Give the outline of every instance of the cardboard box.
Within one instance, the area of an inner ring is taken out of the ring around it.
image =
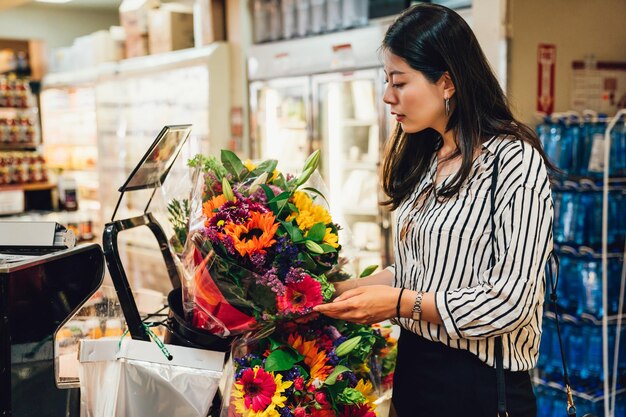
[[[126,54],[126,58],[130,58],[148,55],[149,53],[149,49],[148,34],[133,34],[131,35],[127,34],[125,45]]]
[[[226,40],[225,4],[225,0],[197,0],[194,5],[194,17],[195,45],[198,47],[205,46],[213,42],[218,41]]]
[[[144,35],[148,33],[148,12],[153,9],[158,8],[160,4],[159,0],[124,0],[119,8],[120,22],[125,31],[128,36]]]
[[[193,14],[191,10],[177,8],[164,7],[149,11],[149,42],[151,54],[166,52],[194,47],[194,21]]]

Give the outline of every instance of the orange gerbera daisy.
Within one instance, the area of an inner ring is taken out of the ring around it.
[[[223,206],[227,201],[226,197],[222,194],[212,198],[212,199],[205,202],[202,207],[202,211],[206,218],[205,222],[205,226],[208,226],[208,222],[215,214],[215,210]]]
[[[275,222],[275,218],[272,213],[265,213],[251,212],[250,219],[244,224],[236,224],[232,223],[225,226],[224,233],[232,238],[235,248],[243,258],[246,254],[251,255],[257,252],[263,253],[276,242],[274,237],[279,225]]]
[[[311,380],[319,379],[321,382],[325,381],[332,371],[332,367],[327,365],[328,359],[324,350],[318,347],[315,341],[306,341],[299,335],[291,334],[288,339],[288,344],[298,351],[300,354],[304,356],[304,362],[310,369],[310,376]]]

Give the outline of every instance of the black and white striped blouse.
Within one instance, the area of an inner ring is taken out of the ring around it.
[[[435,292],[436,305],[444,324],[440,325],[408,319],[400,319],[400,326],[433,341],[438,341],[454,348],[468,350],[490,366],[495,366],[494,351],[494,336],[502,335],[503,342],[504,368],[514,371],[527,370],[536,366],[540,341],[545,287],[544,267],[552,248],[552,229],[553,207],[547,170],[539,153],[528,144],[507,138],[493,138],[483,144],[482,152],[475,160],[471,173],[457,196],[437,202],[431,192],[438,162],[434,155],[429,171],[413,192],[398,208],[396,213],[394,285],[417,291]],[[491,224],[491,211],[490,189],[495,153],[499,154],[498,183],[496,197],[496,265],[489,264],[493,248],[490,238]]]

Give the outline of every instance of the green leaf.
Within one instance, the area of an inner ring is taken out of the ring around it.
[[[270,345],[270,350],[273,351],[283,346],[285,346],[272,338],[270,337],[268,337],[268,338]]]
[[[292,241],[295,243],[300,243],[304,241],[304,238],[300,229],[296,226],[289,222],[285,222],[281,221],[281,223],[287,232],[290,236]]]
[[[326,385],[334,385],[336,382],[338,376],[342,373],[351,370],[345,366],[341,365],[338,365],[334,370],[326,379],[324,383]]]
[[[245,169],[247,170],[237,155],[233,152],[228,150],[222,149],[221,152],[221,159],[222,163],[227,170],[238,179],[240,179],[240,176]]]
[[[268,201],[268,204],[273,203],[279,203],[290,198],[291,194],[291,193],[286,191],[284,192],[283,192],[277,196]]]
[[[273,191],[269,186],[265,184],[261,184],[260,186],[264,191],[268,200],[268,201],[273,199],[275,196]]]
[[[378,265],[369,265],[361,272],[360,277],[361,278],[366,277],[372,274],[378,267]]]
[[[356,336],[352,338],[347,340],[341,344],[336,348],[336,353],[338,357],[346,356],[348,354],[357,347],[361,340],[361,336]]]
[[[315,262],[312,258],[308,253],[300,252],[298,255],[298,260],[302,261],[305,264],[303,265],[305,269],[311,271],[315,270],[317,266]]]
[[[299,365],[295,365],[295,368],[299,370],[300,374],[301,377],[305,380],[307,380],[309,378],[309,374],[303,367]],[[395,360],[394,363],[395,365]]]
[[[302,188],[303,191],[307,191],[314,194],[319,195],[330,207],[330,205],[323,193],[316,189],[312,187],[306,187]]]
[[[327,244],[323,244],[323,242],[320,246],[324,252],[322,253],[332,253],[337,252],[337,249]]]
[[[326,227],[324,223],[320,222],[313,225],[307,234],[307,238],[318,243],[321,243],[326,233]]]
[[[267,358],[264,367],[266,371],[270,372],[285,371],[290,370],[298,362],[298,358],[293,356],[290,352],[283,350],[274,350]]]
[[[262,162],[256,167],[254,171],[260,173],[264,172],[272,175],[277,166],[278,161],[276,160],[271,159]]]
[[[305,243],[306,248],[311,252],[315,254],[323,254],[324,252],[322,248],[318,244],[311,240],[306,240]]]

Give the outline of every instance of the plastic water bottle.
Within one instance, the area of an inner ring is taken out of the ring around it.
[[[602,327],[590,324],[586,324],[583,328],[583,333],[588,344],[585,365],[581,374],[584,378],[588,378],[592,377],[596,378],[600,378],[602,374]]]
[[[605,145],[604,140],[604,136],[607,125],[607,114],[599,114],[596,120],[592,125],[590,133],[592,138],[591,153],[588,167],[590,176],[597,178],[601,178],[603,176],[604,168],[604,149]]]
[[[584,142],[582,136],[582,130],[580,120],[577,115],[572,115],[569,119],[567,134],[570,152],[570,175],[583,175],[581,166],[582,164],[582,156],[584,153],[584,148],[583,150]]]
[[[626,175],[626,129],[624,126],[624,116],[620,116],[619,120],[611,132],[611,161],[609,169],[609,174],[614,177]]]
[[[594,261],[583,262],[584,267],[581,269],[580,296],[577,312],[579,316],[582,314],[589,314],[597,318],[601,318],[603,313],[602,302],[602,282],[601,263]]]
[[[591,154],[592,147],[593,143],[593,120],[591,115],[585,115],[583,123],[581,127],[580,140],[581,145],[580,146],[581,151],[579,157],[579,169],[580,175],[585,176],[589,176],[589,165]]]
[[[561,136],[560,147],[558,154],[558,167],[567,174],[572,174],[572,169],[573,145],[574,139],[572,135],[572,126],[573,124],[567,116],[559,118],[558,122],[560,129]]]
[[[583,336],[581,326],[574,323],[563,323],[568,326],[567,351],[568,364],[571,369],[571,373],[579,375],[582,371],[585,364],[585,352],[586,342]]]
[[[578,222],[580,217],[577,213],[578,203],[577,205],[578,195],[569,191],[562,192],[559,210],[559,218],[560,235],[557,240],[561,243],[570,243],[578,241],[577,236]]]

